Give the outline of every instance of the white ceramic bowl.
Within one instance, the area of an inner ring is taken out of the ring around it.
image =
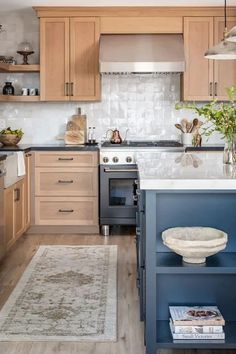
[[[213,228],[205,227],[178,227],[165,230],[162,234],[163,243],[169,248],[179,255],[183,256],[183,261],[189,263],[205,263],[207,257],[215,254],[224,249],[225,249],[228,240],[228,236],[225,232]]]

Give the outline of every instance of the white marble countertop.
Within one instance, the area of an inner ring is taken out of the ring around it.
[[[140,181],[140,189],[151,190],[236,190],[236,165],[223,165],[223,152],[213,152],[169,153],[162,153],[145,152],[136,154]]]

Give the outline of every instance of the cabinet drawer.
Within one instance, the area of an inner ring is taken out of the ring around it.
[[[98,199],[95,197],[35,197],[35,219],[36,225],[98,225]]]
[[[98,172],[97,168],[70,168],[69,170],[66,168],[36,168],[35,181],[35,194],[38,196],[97,196],[98,192]]]
[[[35,152],[35,166],[42,167],[82,167],[97,166],[98,162],[98,153],[96,152],[82,151],[84,152],[76,152],[60,151],[52,152],[46,151],[48,152]]]

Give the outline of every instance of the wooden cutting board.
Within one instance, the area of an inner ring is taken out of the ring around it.
[[[84,144],[87,140],[87,119],[86,115],[82,115],[81,113],[81,109],[79,108],[78,110],[78,114],[73,115],[71,119],[67,124],[66,129],[67,131],[65,136],[65,140],[68,143],[76,144],[76,140],[79,140],[79,144]]]

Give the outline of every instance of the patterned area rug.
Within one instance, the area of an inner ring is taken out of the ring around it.
[[[35,255],[0,313],[0,341],[116,341],[117,323],[117,246],[41,246]]]

